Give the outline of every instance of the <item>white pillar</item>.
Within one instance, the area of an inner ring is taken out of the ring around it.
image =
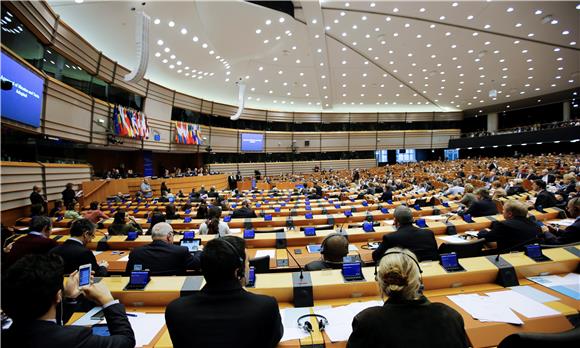
[[[487,115],[487,131],[491,133],[493,133],[497,132],[498,126],[498,114],[496,113],[491,113]]]
[[[563,121],[570,121],[570,103],[569,101],[565,101],[564,103],[563,101]]]

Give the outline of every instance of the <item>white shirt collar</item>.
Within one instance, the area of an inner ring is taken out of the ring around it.
[[[35,231],[31,231],[27,234],[38,236],[42,236],[40,237],[46,238],[46,237],[43,233]]]
[[[69,237],[68,241],[69,240],[72,240],[77,242],[83,245],[85,244],[80,240],[74,237]]]

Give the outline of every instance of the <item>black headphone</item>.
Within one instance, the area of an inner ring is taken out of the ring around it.
[[[240,254],[236,248],[229,242],[225,239],[219,237],[214,239],[219,240],[230,249],[231,249],[233,255],[236,257],[237,261],[236,267],[238,268],[237,275],[238,278],[240,279],[245,277],[244,258],[241,257]]]
[[[326,245],[330,239],[337,237],[341,237],[347,240],[345,254],[348,254],[348,239],[343,235],[339,233],[332,233],[327,236],[324,239],[321,244],[320,250],[320,254],[323,255],[325,254]]]
[[[419,263],[415,258],[408,254],[400,251],[393,251],[391,252],[387,252],[384,254],[376,261],[375,266],[375,280],[378,280],[377,275],[377,266],[380,262],[383,257],[387,255],[396,254],[401,254],[406,256],[412,260],[416,265],[418,267],[420,279],[420,283],[419,292],[422,293],[424,289],[424,286],[422,276],[423,271],[422,270]]]
[[[308,333],[312,333],[313,332],[313,328],[311,323],[307,320],[300,322],[304,319],[312,317],[320,319],[318,321],[319,329],[321,332],[325,330],[325,327],[329,324],[328,320],[325,316],[317,314],[307,314],[300,316],[297,320],[298,328],[302,329],[306,332]]]

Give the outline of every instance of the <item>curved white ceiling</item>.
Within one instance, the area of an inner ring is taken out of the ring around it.
[[[463,110],[537,96],[580,86],[580,2],[503,2],[497,1],[461,2],[295,1],[295,18],[244,1],[147,1],[145,7],[139,2],[72,1],[49,1],[62,19],[105,55],[130,69],[135,63],[135,12],[130,8],[143,8],[152,20],[150,35],[151,57],[146,77],[159,84],[200,98],[233,105],[237,105],[237,79],[244,79],[247,85],[247,107],[284,111],[383,112]],[[489,90],[497,90],[497,97],[491,97]]]

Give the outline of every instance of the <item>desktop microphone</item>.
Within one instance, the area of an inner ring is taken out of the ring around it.
[[[298,277],[302,280],[304,278],[303,275],[303,267],[301,265],[294,256],[293,256],[291,251],[287,248],[285,248],[288,254],[295,262],[298,266],[300,271],[300,276]]]
[[[500,251],[498,253],[496,256],[495,261],[498,262],[501,254],[504,253],[510,252],[514,250],[524,246],[533,242],[534,242],[538,241],[538,237],[534,237],[534,238],[524,241],[526,242],[516,244],[515,246],[510,247]]]

